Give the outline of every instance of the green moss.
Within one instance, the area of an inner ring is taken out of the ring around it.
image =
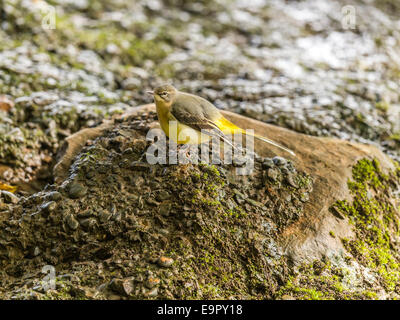
[[[353,167],[352,171],[352,175],[353,181],[349,181],[348,184],[350,191],[354,193],[355,192],[363,190],[368,186],[375,188],[385,188],[384,183],[388,177],[380,171],[379,163],[376,159],[372,160],[366,159],[362,159]]]
[[[391,135],[390,134],[389,139],[393,140],[397,142],[400,142],[400,133],[395,133]]]
[[[377,294],[374,292],[366,290],[366,291],[363,292],[363,294],[366,298],[371,300],[376,299],[377,299]]]
[[[352,197],[351,201],[343,200],[337,201],[333,206],[336,211],[347,217],[354,226],[356,237],[353,239],[341,238],[342,243],[352,256],[345,256],[345,260],[355,260],[360,264],[368,268],[375,276],[388,293],[392,292],[399,293],[400,269],[400,263],[394,240],[400,234],[399,230],[398,209],[393,206],[393,201],[390,197],[400,185],[400,172],[397,162],[395,171],[386,174],[381,169],[378,160],[361,159],[352,169],[352,179],[347,182]],[[377,293],[369,290],[362,290],[345,286],[345,277],[348,273],[347,269],[343,269],[333,266],[328,262],[316,261],[312,264],[302,266],[292,274],[278,292],[275,298],[279,298],[285,295],[290,295],[298,299],[377,299]],[[335,237],[334,233],[330,231],[330,236]]]
[[[41,298],[41,299],[46,300],[87,300],[87,298],[83,292],[74,290],[72,285],[71,285],[69,281],[63,280],[65,279],[56,278],[56,282],[57,290],[48,290]]]
[[[317,289],[300,286],[299,286],[294,283],[294,278],[290,277],[288,281],[286,282],[285,286],[280,289],[278,293],[278,297],[288,294],[294,295],[297,299],[308,300],[326,300],[332,297],[326,295],[324,292],[316,290]]]
[[[399,224],[397,208],[394,207],[390,197],[391,189],[394,188],[393,181],[399,184],[399,178],[395,171],[388,175],[382,172],[377,160],[362,159],[353,167],[352,174],[352,179],[348,183],[349,190],[353,197],[351,202],[343,201],[339,201],[334,205],[337,210],[348,217],[353,224],[357,236],[355,240],[342,239],[343,244],[348,250],[360,263],[369,268],[378,274],[383,286],[389,291],[398,291],[397,285],[400,280],[400,267],[395,243],[393,243],[393,239],[399,235]]]
[[[298,175],[297,178],[297,184],[299,187],[300,188],[309,188],[312,184],[313,182],[311,176],[305,174],[303,175]]]

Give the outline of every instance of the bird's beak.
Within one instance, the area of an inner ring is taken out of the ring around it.
[[[149,95],[154,95],[154,91],[146,91],[146,93],[151,94]]]

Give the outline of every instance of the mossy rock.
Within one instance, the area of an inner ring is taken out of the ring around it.
[[[56,169],[57,183],[42,192],[22,200],[10,210],[2,212],[3,230],[10,230],[1,235],[1,262],[4,275],[4,297],[26,298],[32,295],[40,299],[164,298],[173,299],[219,298],[280,299],[347,299],[396,298],[397,258],[396,254],[397,214],[396,193],[399,177],[399,168],[381,153],[372,147],[335,140],[310,137],[226,112],[228,118],[244,128],[256,128],[258,132],[294,149],[298,156],[285,162],[285,169],[276,166],[278,182],[269,177],[263,159],[275,155],[274,150],[256,142],[257,154],[254,172],[249,176],[236,176],[234,166],[198,164],[178,165],[150,165],[143,162],[143,155],[149,143],[144,138],[147,131],[157,126],[153,105],[135,109],[94,129],[86,129],[71,136],[62,151]],[[24,286],[26,269],[37,273],[35,282],[40,280],[40,267],[49,264],[55,266],[58,274],[72,273],[79,281],[70,281],[50,293],[25,289],[20,294],[6,290],[9,276],[15,277],[13,287]],[[70,198],[68,189],[72,183],[82,185],[88,191],[77,198]],[[292,171],[293,186],[284,176]]]

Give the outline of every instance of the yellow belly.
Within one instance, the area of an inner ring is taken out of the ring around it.
[[[174,141],[178,144],[200,144],[209,141],[211,137],[208,135],[202,133],[176,121],[169,121],[169,130],[168,137]]]
[[[168,137],[178,144],[200,144],[209,141],[211,137],[196,130],[179,122],[169,113],[168,109],[162,107],[157,105],[157,112],[159,121],[162,129],[167,136]]]

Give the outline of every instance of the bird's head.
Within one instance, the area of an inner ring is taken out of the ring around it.
[[[156,102],[160,102],[164,104],[170,105],[175,99],[177,93],[177,89],[172,86],[167,84],[168,85],[163,85],[158,87],[153,90],[155,91],[149,91],[148,93],[153,95]]]

